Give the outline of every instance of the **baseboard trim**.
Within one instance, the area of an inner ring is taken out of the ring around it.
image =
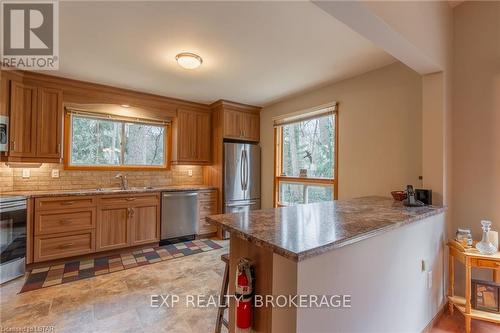
[[[440,309],[433,318],[427,325],[422,332],[423,333],[427,333],[431,331],[431,330],[442,316],[443,316],[445,312],[448,307],[448,302],[445,302]]]

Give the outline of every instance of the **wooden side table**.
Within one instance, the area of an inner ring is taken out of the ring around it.
[[[500,283],[500,251],[493,255],[484,255],[474,248],[466,249],[459,243],[454,240],[448,241],[449,253],[449,275],[448,298],[450,312],[452,315],[455,307],[465,316],[465,329],[466,333],[470,333],[471,329],[471,319],[481,320],[496,323],[500,323],[500,314],[483,311],[471,308],[471,271],[473,267],[493,269],[493,280]],[[455,270],[453,257],[465,265],[465,297],[454,296],[454,272]]]

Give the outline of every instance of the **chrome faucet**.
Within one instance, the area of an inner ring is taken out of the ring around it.
[[[128,188],[128,182],[126,176],[120,173],[116,175],[115,178],[119,178],[121,182],[121,190],[127,190]]]

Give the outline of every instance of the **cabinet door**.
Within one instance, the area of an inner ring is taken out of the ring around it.
[[[96,247],[96,251],[101,251],[125,247],[129,246],[130,241],[129,226],[130,207],[126,207],[108,208],[104,207],[99,210],[99,214],[97,224]]]
[[[177,134],[177,152],[179,160],[190,161],[196,159],[197,150],[196,145],[196,113],[191,112],[182,110],[179,110],[177,114],[178,129]]]
[[[63,111],[62,108],[62,91],[57,89],[43,88],[38,89],[38,112],[37,137],[37,157],[50,158],[61,158],[62,128]]]
[[[224,137],[235,138],[239,138],[242,136],[241,123],[241,113],[237,111],[225,110],[224,113]]]
[[[211,152],[211,117],[209,113],[198,113],[196,117],[196,129],[197,153],[196,160],[199,162],[210,162]]]
[[[242,116],[242,129],[244,138],[248,140],[255,141],[259,141],[260,137],[260,119],[259,115],[255,114],[247,113],[243,115]]]
[[[159,209],[158,205],[150,205],[152,206],[132,207],[131,209],[130,222],[131,230],[131,246],[150,243],[159,241]]]
[[[10,140],[9,155],[15,157],[34,157],[36,154],[36,131],[37,95],[37,91],[36,87],[25,85],[21,83],[12,81],[11,86],[11,98],[10,121]]]

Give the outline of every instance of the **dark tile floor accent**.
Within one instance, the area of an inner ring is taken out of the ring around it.
[[[20,293],[88,278],[117,271],[177,258],[221,248],[218,243],[208,240],[198,240],[188,241],[156,247],[150,247],[132,252],[126,252],[119,254],[91,259],[71,261],[62,264],[43,267],[34,269],[30,272]]]

